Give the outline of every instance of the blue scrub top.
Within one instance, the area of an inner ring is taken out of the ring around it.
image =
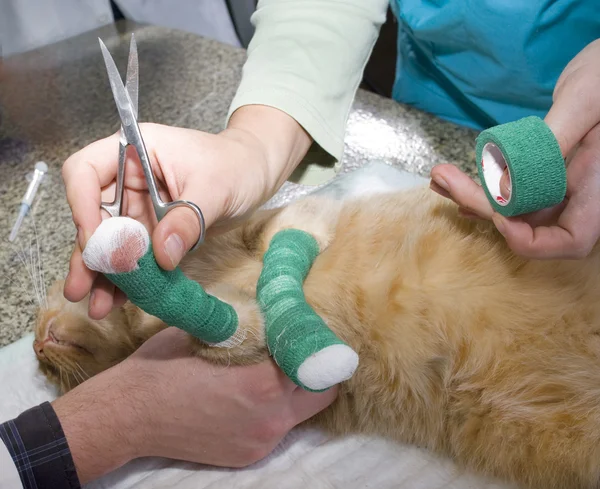
[[[456,123],[480,129],[534,115],[544,118],[551,105],[554,86],[563,69],[585,46],[600,37],[600,0],[390,0],[399,25],[396,76],[392,95],[395,100],[412,105]]]

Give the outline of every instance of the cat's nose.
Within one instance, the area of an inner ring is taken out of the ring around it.
[[[42,342],[35,340],[33,344],[33,348],[35,353],[38,358],[44,357],[43,347],[45,342]]]

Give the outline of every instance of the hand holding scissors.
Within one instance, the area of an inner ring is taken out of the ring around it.
[[[241,107],[231,116],[226,129],[217,134],[191,129],[137,122],[138,90],[137,51],[132,40],[125,88],[112,61],[103,50],[115,101],[122,123],[119,132],[90,144],[67,159],[62,172],[69,204],[77,231],[77,236],[64,289],[65,298],[76,303],[90,295],[89,313],[91,318],[100,320],[127,298],[104,277],[88,269],[83,262],[82,254],[88,240],[107,216],[125,215],[143,223],[150,232],[156,260],[163,269],[173,270],[185,255],[201,243],[205,233],[218,234],[236,226],[272,196],[286,180],[304,155],[311,143],[310,138],[294,119],[283,112],[267,106],[255,105]],[[180,74],[195,78],[195,72]],[[203,99],[206,94],[200,93],[196,96]]]

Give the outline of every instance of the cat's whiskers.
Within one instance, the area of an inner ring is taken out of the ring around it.
[[[21,264],[25,268],[30,281],[30,285],[33,289],[33,292],[27,290],[25,286],[21,284],[21,288],[28,296],[33,297],[29,300],[37,304],[38,307],[48,309],[44,272],[42,265],[42,259],[39,242],[39,237],[37,231],[37,227],[35,223],[34,215],[32,213],[31,217],[34,234],[33,239],[30,239],[27,247],[20,241],[17,243],[19,248],[16,255]]]
[[[77,383],[81,383],[85,380],[81,374],[77,369],[78,363],[74,360],[69,359],[62,357],[61,361],[64,365],[66,369],[68,369],[77,382]]]
[[[83,378],[82,382],[90,378],[90,376],[77,361],[74,361],[74,363],[80,373],[81,377]]]
[[[30,302],[34,305],[37,305],[36,300],[32,295],[31,291],[27,289],[27,288],[23,283],[19,276],[19,281],[17,281],[12,278],[6,274],[2,274],[2,276],[10,282],[17,286],[21,291],[29,302]]]
[[[67,380],[68,390],[71,390],[71,385],[70,378],[68,374],[69,373],[65,373],[66,378]]]
[[[63,376],[63,371],[61,366],[58,366],[59,374],[60,385],[62,386],[64,385]]]
[[[45,280],[44,271],[42,265],[42,258],[39,243],[40,241],[38,236],[36,223],[34,217],[34,213],[31,215],[33,227],[36,245],[37,257],[37,274],[36,276],[38,284],[38,288],[40,295],[41,300],[40,303],[40,307],[44,307],[48,310],[47,293],[45,284]]]
[[[85,381],[85,380],[81,374],[77,370],[73,370],[73,375],[78,383],[81,383]]]

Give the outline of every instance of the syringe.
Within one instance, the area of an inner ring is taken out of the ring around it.
[[[13,227],[9,237],[10,242],[14,241],[25,217],[28,213],[30,209],[37,191],[48,170],[48,165],[44,162],[41,161],[36,163],[33,175],[26,192],[21,202],[19,213],[16,221]]]

